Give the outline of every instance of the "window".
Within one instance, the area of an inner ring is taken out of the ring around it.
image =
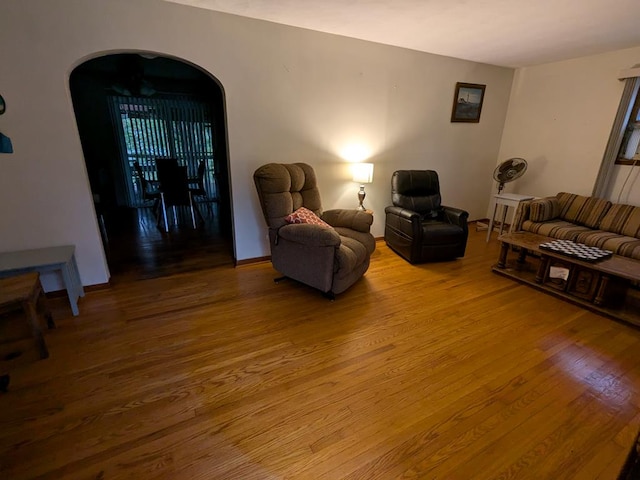
[[[122,96],[110,96],[109,101],[113,124],[120,145],[121,157],[121,170],[126,185],[123,194],[126,198],[125,202],[128,206],[137,207],[146,205],[143,195],[142,184],[134,166],[137,162],[146,181],[157,182],[155,159],[159,157],[173,157],[182,165],[186,165],[189,178],[198,178],[198,165],[203,161],[205,165],[203,185],[209,199],[217,199],[214,156],[215,144],[211,111],[208,104],[189,97],[182,97],[169,99]]]
[[[616,162],[616,164],[631,165],[640,164],[640,95],[636,93],[636,97],[627,124],[625,128],[621,145]]]

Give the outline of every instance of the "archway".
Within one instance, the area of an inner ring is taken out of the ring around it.
[[[86,165],[111,276],[128,275],[146,278],[233,262],[233,241],[224,92],[218,81],[207,73],[183,61],[154,54],[138,53],[118,53],[93,58],[76,67],[70,75],[70,89]],[[171,158],[187,172],[195,209],[198,214],[196,228],[183,220],[185,208],[175,207],[166,215],[160,216],[160,185],[156,169],[156,158]]]

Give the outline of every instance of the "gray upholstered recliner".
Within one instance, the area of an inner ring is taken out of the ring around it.
[[[468,235],[468,212],[460,209],[441,205],[441,199],[438,175],[434,170],[400,170],[393,173],[391,181],[393,205],[385,208],[385,240],[388,246],[411,263],[446,260],[464,256]]]
[[[318,289],[331,298],[344,291],[357,281],[368,269],[371,254],[375,251],[375,240],[369,231],[374,217],[364,211],[341,209],[323,211],[313,168],[305,163],[285,164],[271,163],[258,168],[253,175],[263,213],[268,226],[271,251],[271,260],[274,268],[283,275]],[[312,211],[332,228],[306,223],[287,223],[285,218],[301,207]]]

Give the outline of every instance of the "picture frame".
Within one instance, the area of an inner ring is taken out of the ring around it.
[[[482,109],[486,85],[458,82],[456,84],[452,107],[451,122],[479,123]]]

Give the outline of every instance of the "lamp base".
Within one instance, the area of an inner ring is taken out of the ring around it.
[[[360,189],[357,195],[358,197],[359,203],[359,207],[358,205],[357,210],[364,211],[366,210],[364,206],[363,207],[363,202],[366,196],[365,190],[364,189],[364,185],[360,185]]]

